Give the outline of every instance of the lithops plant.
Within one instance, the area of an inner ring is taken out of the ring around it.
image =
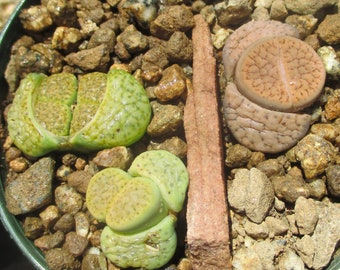
[[[297,38],[297,31],[289,25],[278,22],[270,21],[266,22],[251,22],[242,26],[234,32],[226,42],[223,53],[223,57],[226,75],[229,81],[225,90],[224,103],[224,114],[228,127],[236,139],[242,144],[253,150],[271,153],[281,152],[295,145],[306,133],[310,125],[311,119],[309,114],[297,113],[311,105],[321,93],[324,85],[326,73],[323,63],[312,47]],[[236,41],[240,43],[241,51]]]
[[[101,235],[101,247],[104,253],[112,262],[121,267],[141,267],[149,269],[158,268],[167,263],[176,251],[177,238],[175,233],[176,213],[182,209],[188,185],[188,173],[184,164],[178,157],[164,150],[152,150],[143,153],[136,157],[127,173],[119,168],[107,168],[94,175],[90,181],[86,195],[87,206],[91,214],[98,220],[107,224]]]
[[[18,148],[28,155],[38,157],[55,150],[73,150],[85,152],[107,148],[120,145],[130,145],[138,140],[144,135],[151,116],[151,108],[145,91],[141,84],[131,75],[123,70],[113,69],[107,74],[96,72],[81,76],[78,82],[74,75],[66,73],[55,74],[48,77],[42,74],[30,74],[23,79],[17,91],[11,107],[8,113],[8,126],[9,134]]]

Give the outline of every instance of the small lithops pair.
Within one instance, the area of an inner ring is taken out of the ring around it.
[[[137,141],[144,135],[151,116],[151,108],[144,88],[132,75],[123,70],[113,69],[108,74],[95,72],[80,76],[78,81],[74,74],[66,73],[55,74],[50,76],[33,73],[28,75],[21,82],[9,111],[7,119],[9,135],[20,150],[29,155],[37,157],[56,150],[73,150],[85,152],[107,148],[119,145],[129,145]]]
[[[107,168],[94,175],[90,181],[86,195],[86,202],[89,211],[96,219],[107,224],[101,235],[101,247],[104,253],[112,262],[121,267],[140,267],[148,269],[153,269],[161,267],[169,261],[175,253],[177,242],[177,238],[175,230],[176,218],[175,214],[182,210],[188,184],[188,174],[185,166],[179,158],[165,150],[151,150],[143,153],[136,157],[127,172],[117,168]]]

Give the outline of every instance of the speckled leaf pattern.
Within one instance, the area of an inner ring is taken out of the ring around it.
[[[96,72],[82,75],[79,80],[79,91],[77,79],[73,74],[67,73],[54,74],[48,77],[42,74],[29,74],[21,83],[8,114],[8,126],[9,134],[18,148],[28,155],[37,157],[56,150],[72,150],[86,152],[123,145],[130,145],[139,140],[144,134],[151,117],[151,107],[143,86],[130,74],[123,70],[113,69],[107,74]]]
[[[177,243],[177,238],[174,227],[177,218],[171,214],[163,219],[160,223],[143,232],[129,235],[122,235],[115,232],[108,226],[105,227],[101,235],[101,247],[105,255],[113,262],[119,266],[124,268],[129,267],[139,267],[149,269],[155,269],[160,267],[167,263],[171,259],[175,252]]]
[[[76,148],[101,149],[121,145],[130,145],[140,139],[144,134],[151,117],[151,108],[144,89],[136,80],[133,76],[122,70],[114,69],[109,72],[107,79],[107,90],[104,98],[98,109],[96,114],[90,122],[76,134],[72,135],[70,141]]]
[[[40,156],[57,149],[59,146],[61,138],[54,135],[44,128],[38,122],[34,114],[32,105],[35,101],[36,97],[34,94],[36,89],[47,76],[45,75],[32,73],[22,80],[18,89],[16,92],[15,98],[9,111],[7,119],[8,123],[9,136],[10,136],[18,148],[19,148],[24,152],[32,156]]]
[[[143,176],[152,179],[159,187],[164,199],[167,203],[170,209],[175,212],[179,212],[182,208],[185,197],[189,179],[187,170],[185,166],[179,158],[167,151],[163,150],[158,150],[154,151],[148,151],[141,154],[134,160],[128,172],[133,176]]]
[[[95,174],[92,178],[88,186],[86,194],[86,200],[87,206],[91,214],[97,219],[102,222],[105,222],[107,212],[113,198],[122,190],[125,185],[127,185],[132,176],[124,171],[117,168],[107,168]]]

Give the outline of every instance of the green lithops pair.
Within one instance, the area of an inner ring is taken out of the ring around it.
[[[149,269],[159,268],[170,260],[176,249],[177,239],[175,231],[176,213],[182,209],[188,185],[188,174],[185,166],[179,158],[167,151],[161,150],[151,150],[143,153],[136,157],[127,173],[119,168],[107,168],[94,175],[89,184],[86,195],[87,206],[91,214],[98,220],[107,224],[101,235],[101,246],[104,253],[111,261],[121,267],[141,267]]]
[[[123,70],[113,69],[108,74],[95,72],[80,76],[79,80],[71,73],[62,73],[49,76],[41,74],[32,73],[22,80],[18,89],[7,117],[9,134],[16,146],[26,154],[37,157],[56,150],[72,150],[85,152],[107,148],[120,145],[130,145],[138,140],[144,135],[151,116],[151,108],[144,88],[132,75]]]

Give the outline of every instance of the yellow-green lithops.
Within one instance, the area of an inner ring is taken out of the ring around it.
[[[74,75],[67,73],[56,74],[49,76],[32,73],[22,80],[14,98],[13,103],[8,113],[8,126],[9,134],[18,148],[29,155],[38,157],[55,150],[73,150],[86,152],[121,145],[130,145],[140,139],[144,134],[151,117],[151,108],[145,91],[141,84],[130,74],[123,70],[113,69],[107,74],[96,72],[80,76],[79,81]]]
[[[148,151],[141,154],[134,160],[128,171],[132,176],[143,176],[152,179],[159,187],[162,193],[163,198],[167,203],[170,209],[175,212],[179,212],[182,208],[186,193],[186,188],[188,184],[188,173],[186,167],[179,158],[173,158],[173,154],[164,150],[159,150],[157,151]]]
[[[136,267],[146,269],[155,269],[159,268],[165,264],[171,259],[175,252],[177,243],[177,238],[175,230],[176,217],[172,215],[168,215],[159,223],[153,227],[139,233],[128,235],[123,235],[116,232],[107,226],[103,229],[100,240],[101,242],[101,248],[108,259],[109,259],[117,265],[124,268],[131,267]]]
[[[188,185],[188,173],[184,164],[179,158],[169,152],[162,150],[151,150],[143,153],[136,157],[127,173],[119,168],[106,168],[94,175],[90,181],[86,195],[87,206],[91,214],[101,222],[105,222],[107,226],[102,233],[101,244],[103,251],[111,261],[121,267],[143,267],[149,269],[157,268],[167,263],[174,254],[176,247],[176,236],[174,227],[176,220],[175,213],[182,209]]]

